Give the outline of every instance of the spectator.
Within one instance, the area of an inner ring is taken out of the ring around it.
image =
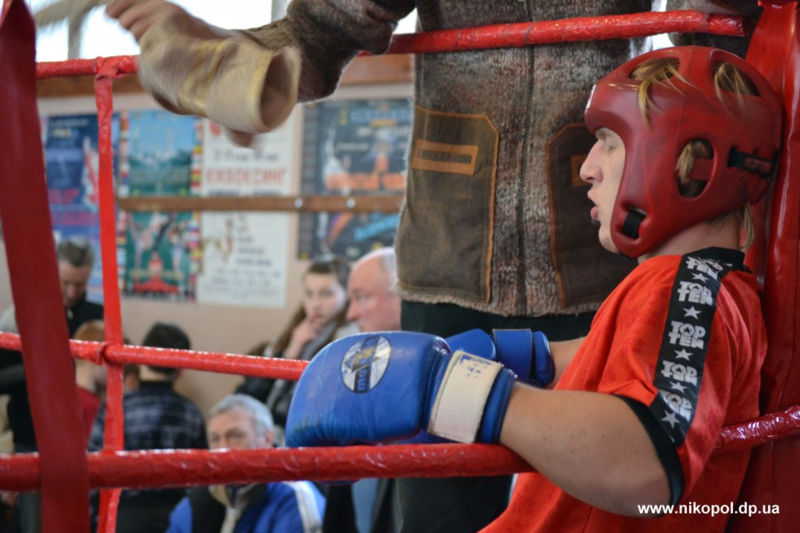
[[[86,292],[94,261],[94,252],[90,241],[83,236],[73,236],[59,242],[56,251],[62,298],[67,320],[69,334],[71,338],[79,326],[89,320],[103,320],[103,305],[88,301]],[[0,331],[18,332],[14,310],[12,306],[5,311],[0,319]]]
[[[123,364],[123,392],[128,392],[137,389],[140,384],[140,369],[138,364]]]
[[[370,332],[400,329],[401,300],[394,290],[397,280],[396,258],[393,248],[385,247],[368,253],[360,258],[353,266],[347,283],[349,303],[347,319],[355,322],[360,332]],[[349,485],[330,485],[326,494],[328,500],[323,523],[323,530],[327,532],[378,532],[390,530],[392,522],[391,509],[395,480],[366,478]]]
[[[395,291],[395,286],[397,282],[397,273],[395,253],[393,248],[386,247],[371,252],[365,255],[354,264],[348,280],[347,288],[349,303],[346,318],[351,321],[355,322],[360,332],[365,332],[400,329],[400,322],[401,300]]]
[[[310,360],[319,349],[333,340],[356,332],[356,327],[348,323],[346,318],[347,304],[346,286],[350,268],[348,261],[336,256],[327,256],[313,261],[302,276],[303,291],[301,304],[277,340],[266,352],[268,356],[295,359]],[[280,432],[284,424],[295,382],[251,377],[238,387],[236,392],[248,394],[266,403],[272,414]]]
[[[71,337],[80,326],[89,320],[103,320],[103,306],[86,300],[86,291],[94,260],[94,251],[89,240],[81,236],[73,236],[58,242],[56,249],[56,256],[61,288],[61,294],[66,316],[68,332]],[[8,394],[7,416],[12,433],[13,443],[15,452],[33,452],[37,450],[36,438],[28,398],[21,352],[0,349],[0,394]],[[39,492],[26,492],[18,495],[16,512],[12,521],[17,528],[24,533],[38,533],[41,528]],[[0,318],[0,331],[18,333],[14,307],[10,306]]]
[[[218,485],[192,488],[171,513],[168,533],[191,533],[201,530],[206,532],[267,533],[303,533],[320,531],[321,517],[325,504],[324,498],[312,483],[306,481],[286,482],[252,483],[245,485]],[[245,450],[274,447],[275,434],[273,421],[268,409],[261,403],[247,395],[234,394],[226,397],[213,407],[209,413],[207,427],[208,439],[211,449]]]
[[[174,383],[180,372],[177,368],[143,365],[140,369],[140,383],[138,388],[125,393],[123,399],[124,421],[124,450],[207,448],[207,444],[202,413],[194,403],[173,390]],[[117,533],[129,533],[163,531],[167,525],[170,512],[175,505],[186,493],[185,489],[167,488],[151,490],[123,490],[120,500],[117,518]],[[184,332],[174,324],[158,322],[149,330],[141,345],[161,348],[190,349],[190,341]],[[102,449],[105,417],[105,404],[99,410],[93,425],[88,448],[93,451]]]
[[[104,392],[106,381],[106,367],[102,365],[97,365],[87,359],[75,358],[74,363],[79,405],[86,432],[87,442],[90,435],[93,422],[101,404],[101,396]],[[77,340],[101,342],[105,340],[104,322],[100,320],[91,320],[81,325],[76,331],[74,337]]]

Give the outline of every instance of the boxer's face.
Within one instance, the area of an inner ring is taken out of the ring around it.
[[[596,205],[591,209],[590,216],[595,223],[599,224],[598,237],[602,246],[613,253],[618,251],[611,237],[610,223],[621,179],[625,161],[625,146],[618,134],[607,128],[600,128],[596,133],[597,140],[590,151],[580,170],[580,178],[592,186],[586,196]]]

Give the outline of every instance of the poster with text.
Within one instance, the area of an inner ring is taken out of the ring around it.
[[[197,302],[270,308],[281,308],[285,306],[286,290],[286,270],[289,226],[288,215],[278,214],[242,212],[202,213],[202,240],[203,244],[202,267],[197,279]]]
[[[77,235],[87,237],[94,246],[95,258],[87,292],[89,300],[102,302],[102,270],[99,237],[98,184],[98,132],[96,114],[86,115],[41,116],[49,204],[56,242]],[[118,124],[115,116],[112,120],[112,143],[116,143]]]
[[[349,100],[320,102],[306,105],[304,110],[302,195],[358,195],[402,193],[405,188],[406,157],[412,121],[412,105],[410,99],[377,99],[373,100]],[[355,259],[374,248],[393,244],[399,214],[342,212],[338,213],[305,213],[301,217],[298,253],[302,259],[332,253]]]
[[[119,243],[124,259],[124,292],[128,295],[175,300],[194,299],[196,266],[199,242],[199,215],[189,212],[165,212],[153,211],[123,213],[119,215]],[[198,129],[200,121],[194,117],[178,115],[160,110],[139,110],[120,113],[120,182],[118,193],[122,196],[188,196],[191,190],[193,157],[198,145]]]
[[[290,219],[291,215],[286,213],[227,212],[219,213],[207,212],[202,214],[202,263],[197,280],[197,298],[198,302],[270,308],[281,308],[285,306]],[[256,137],[250,148],[236,147],[224,136],[219,126],[208,120],[203,120],[202,176],[200,190],[204,196],[222,196],[287,195],[291,193],[292,162],[296,120],[294,114],[278,129]]]

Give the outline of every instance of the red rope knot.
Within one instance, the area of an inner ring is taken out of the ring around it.
[[[70,340],[70,349],[73,356],[90,361],[91,362],[98,365],[108,364],[108,361],[105,355],[105,352],[110,343],[106,342],[75,340]]]
[[[119,61],[117,57],[98,57],[93,60],[92,69],[95,74],[95,79],[108,78],[113,79],[119,76],[120,69],[119,66]]]
[[[138,62],[139,56],[129,55],[124,55],[120,56],[98,57],[92,60],[92,71],[95,75],[96,79],[103,78],[118,78],[132,73],[136,73],[138,69]]]
[[[111,347],[117,347],[121,345],[117,343],[107,342],[100,342],[95,353],[99,360],[96,364],[114,365],[115,363],[109,360],[107,356],[107,350]]]

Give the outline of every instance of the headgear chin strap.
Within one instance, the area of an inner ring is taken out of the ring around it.
[[[782,107],[767,81],[751,66],[736,55],[714,48],[688,46],[657,50],[630,60],[599,81],[594,88],[585,113],[586,125],[593,132],[604,126],[618,134],[625,145],[626,159],[611,221],[611,237],[620,252],[631,257],[638,257],[681,230],[759,200],[767,189],[769,177],[774,174],[781,141]],[[680,194],[676,163],[683,147],[692,140],[705,140],[712,146],[712,159],[697,159],[690,178],[707,182],[699,196],[687,197]],[[677,59],[679,76],[672,76],[667,83],[655,83],[649,88],[648,125],[638,107],[639,82],[630,76],[643,63],[662,58]],[[714,88],[714,70],[719,63],[731,63],[751,81],[756,95],[736,94]]]

